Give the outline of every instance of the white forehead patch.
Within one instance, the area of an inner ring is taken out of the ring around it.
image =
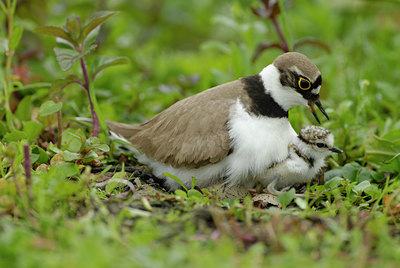
[[[311,91],[313,94],[319,94],[319,93],[321,86],[320,84],[319,86]]]
[[[291,68],[290,66],[290,70],[300,75],[305,76],[296,66],[292,66]]]

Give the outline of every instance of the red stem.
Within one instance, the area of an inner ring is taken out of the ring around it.
[[[270,19],[271,19],[278,34],[282,42],[281,47],[284,52],[289,52],[289,47],[286,39],[277,21],[276,16],[271,16]]]
[[[31,173],[31,166],[30,153],[29,146],[30,145],[26,144],[24,146],[24,164],[26,181],[25,182],[27,190],[28,197],[31,204],[33,203],[33,199],[32,186],[31,188],[32,183],[31,178],[32,178]]]
[[[25,175],[27,179],[26,184],[30,183],[31,177],[31,165],[29,149],[29,145],[25,144],[24,147],[24,161]]]
[[[90,95],[89,84],[89,76],[88,76],[86,64],[83,58],[83,56],[80,60],[82,71],[84,78],[85,83],[83,85],[87,92],[90,106],[93,121],[93,125],[92,136],[93,136],[97,137],[98,135],[100,130],[99,121],[97,114],[95,111],[92,100],[92,96]]]

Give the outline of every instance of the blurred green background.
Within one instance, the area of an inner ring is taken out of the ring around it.
[[[123,56],[130,58],[130,64],[107,69],[96,82],[95,87],[100,106],[106,119],[132,123],[142,122],[178,100],[219,84],[257,73],[283,52],[277,49],[265,50],[253,64],[251,59],[259,42],[275,42],[279,40],[271,21],[259,18],[252,14],[251,8],[261,5],[257,0],[215,1],[208,0],[198,1],[155,0],[151,1],[83,1],[79,0],[61,1],[18,1],[16,24],[21,24],[26,28],[17,56],[26,83],[37,81],[49,82],[64,76],[56,62],[52,48],[57,45],[53,37],[37,35],[31,32],[36,27],[46,25],[62,26],[69,15],[77,13],[83,20],[97,10],[113,10],[121,12],[110,19],[103,25],[96,41],[99,46],[95,53],[88,56],[88,64],[99,55],[116,57]],[[398,103],[399,95],[399,84],[400,8],[399,1],[348,1],[344,0],[328,1],[319,0],[307,1],[281,1],[283,9],[278,19],[291,48],[298,39],[311,38],[319,40],[329,45],[331,53],[312,45],[301,46],[298,50],[313,60],[322,72],[323,84],[321,91],[322,101],[331,117],[331,121],[322,123],[336,135],[337,145],[347,153],[345,159],[340,159],[340,164],[364,157],[365,147],[372,135],[382,136],[389,131],[400,127]],[[85,93],[81,88],[73,85],[64,90],[63,97],[63,114],[68,117],[81,116],[91,117]],[[290,121],[297,131],[306,124],[317,124],[305,107],[296,107],[290,111]],[[32,94],[37,107],[49,93],[47,89],[20,91],[20,97]],[[78,63],[70,73],[80,72]]]
[[[316,39],[328,44],[331,53],[312,45],[301,46],[298,51],[307,55],[321,70],[323,81],[321,92],[322,103],[330,116],[330,121],[323,120],[322,125],[334,132],[336,145],[346,153],[328,160],[332,169],[328,177],[334,177],[341,182],[341,187],[330,187],[329,183],[312,188],[326,193],[317,201],[303,201],[298,207],[280,211],[255,209],[251,202],[211,200],[204,196],[202,202],[179,198],[173,193],[162,193],[173,199],[172,204],[157,196],[149,196],[154,211],[147,210],[146,204],[111,202],[109,193],[102,192],[89,182],[89,173],[80,174],[76,163],[68,163],[74,170],[59,175],[55,163],[48,174],[35,170],[33,188],[35,199],[31,217],[23,214],[24,200],[16,194],[12,176],[24,182],[22,144],[19,140],[1,144],[1,172],[9,177],[0,180],[0,264],[5,262],[5,267],[137,267],[263,267],[267,264],[291,267],[295,264],[311,267],[321,260],[328,267],[348,267],[351,261],[362,267],[372,264],[393,264],[399,261],[399,215],[384,198],[389,197],[398,208],[400,160],[400,109],[399,105],[400,65],[400,1],[346,0],[281,0],[282,12],[278,19],[291,48],[296,41],[306,38]],[[60,46],[53,37],[35,34],[32,30],[43,25],[63,26],[69,15],[78,14],[83,21],[96,11],[105,10],[120,11],[102,25],[97,39],[98,49],[86,56],[89,68],[98,56],[128,57],[131,63],[106,69],[95,82],[96,95],[104,118],[129,123],[142,122],[181,99],[222,83],[259,72],[283,52],[276,49],[265,50],[253,64],[252,57],[258,43],[280,41],[270,21],[257,18],[250,9],[261,4],[255,0],[153,0],[139,1],[121,0],[105,1],[83,0],[19,0],[14,24],[24,26],[24,34],[14,59],[14,80],[22,82],[12,101],[14,110],[25,96],[32,96],[32,106],[19,111],[32,111],[33,118],[42,103],[54,97],[48,86],[56,79],[65,77],[57,62],[52,48]],[[248,232],[260,230],[260,241],[247,249],[237,236],[222,235],[214,239],[211,232],[222,228],[207,226],[202,213],[210,208],[226,212],[239,224],[245,223]],[[62,92],[64,127],[70,127],[74,117],[91,117],[86,92],[79,86],[71,85]],[[290,121],[296,130],[316,122],[306,107],[296,107],[290,111]],[[16,111],[17,130],[33,119]],[[48,130],[55,121],[43,116],[39,125]],[[6,37],[5,16],[1,13],[0,36]],[[265,241],[263,230],[273,230],[277,236]],[[68,73],[81,73],[77,63]],[[5,125],[2,121],[1,135],[5,136]],[[38,142],[38,132],[30,144]],[[14,164],[17,174],[10,174]],[[0,113],[4,117],[4,107]]]
[[[270,21],[259,19],[251,13],[250,6],[257,6],[259,1],[210,1],[177,1],[173,0],[145,1],[76,1],[53,1],[36,0],[32,1],[19,1],[16,24],[21,23],[26,29],[18,56],[36,49],[38,54],[25,61],[31,73],[41,80],[50,82],[63,75],[52,54],[52,49],[56,44],[53,37],[39,36],[28,31],[47,24],[62,26],[69,14],[78,14],[83,20],[96,10],[119,10],[119,14],[105,23],[97,40],[99,46],[96,53],[108,56],[127,56],[132,62],[126,66],[115,67],[106,71],[96,83],[97,95],[108,119],[139,122],[153,115],[177,100],[208,88],[240,77],[257,73],[264,67],[272,62],[281,51],[273,49],[264,52],[255,63],[251,63],[252,54],[260,41],[279,41]],[[299,49],[315,62],[323,74],[323,87],[321,91],[324,105],[335,111],[348,100],[357,101],[361,96],[360,81],[367,80],[371,83],[366,90],[375,110],[364,112],[384,114],[398,121],[398,111],[391,100],[398,99],[399,71],[398,65],[400,37],[399,32],[400,16],[399,5],[394,1],[315,1],[283,1],[284,13],[278,18],[290,44],[302,38],[312,37],[327,43],[331,50],[331,54],[317,47],[309,45]],[[84,91],[77,88],[67,88],[65,98],[73,98],[75,103],[67,103],[63,112],[77,115],[88,114]],[[297,108],[292,113],[302,113],[303,108]],[[354,113],[354,105],[348,113]]]

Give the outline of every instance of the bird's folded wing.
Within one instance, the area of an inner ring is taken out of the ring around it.
[[[108,124],[111,130],[123,136],[131,142],[133,146],[140,150],[149,157],[163,163],[171,165],[176,168],[180,167],[193,168],[197,168],[209,164],[216,163],[220,161],[230,153],[230,142],[227,124],[231,107],[236,103],[239,93],[240,87],[237,86],[242,82],[237,80],[206,91],[180,101],[152,118],[148,121],[139,125],[130,125],[111,122]]]

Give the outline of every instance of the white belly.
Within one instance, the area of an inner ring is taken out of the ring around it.
[[[274,163],[283,161],[288,156],[288,145],[293,142],[297,135],[291,126],[287,118],[278,118],[280,119],[258,117],[247,113],[239,101],[232,108],[230,119],[228,123],[230,128],[229,134],[231,139],[231,146],[234,150],[228,157],[217,163],[204,166],[196,169],[176,168],[156,161],[143,154],[137,155],[139,161],[144,164],[148,165],[156,176],[165,178],[163,173],[167,172],[176,176],[189,188],[194,176],[197,180],[198,187],[206,187],[214,183],[217,178],[228,177],[226,182],[232,185],[254,183],[258,179],[262,179],[266,169]],[[166,183],[172,191],[180,186],[177,182],[167,177]]]
[[[288,145],[293,142],[297,135],[291,126],[287,118],[268,118],[252,115],[246,112],[239,101],[232,112],[229,124],[230,130],[229,134],[232,141],[233,153],[228,156],[228,171],[227,169],[228,183],[232,185],[252,183],[260,179],[259,175],[264,174],[266,169],[275,163],[283,161],[288,155]]]

